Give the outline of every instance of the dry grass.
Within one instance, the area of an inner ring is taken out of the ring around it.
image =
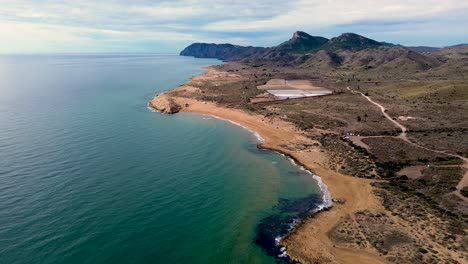
[[[370,147],[370,152],[376,156],[379,162],[388,162],[408,164],[424,164],[429,162],[433,163],[454,164],[460,164],[461,160],[444,154],[434,153],[434,152],[415,147],[404,141],[398,138],[386,137],[381,137],[377,138],[365,138],[361,140]]]
[[[352,69],[336,69],[326,72],[314,71],[313,67],[292,68],[263,65],[247,65],[231,63],[215,67],[235,77],[225,82],[221,80],[201,80],[193,83],[194,90],[171,92],[178,96],[214,102],[221,106],[238,109],[263,116],[262,120],[284,120],[301,129],[308,138],[320,143],[320,148],[328,154],[328,168],[344,174],[370,178],[378,177],[387,178],[389,182],[378,182],[378,193],[388,213],[352,212],[329,234],[337,244],[352,248],[376,250],[389,261],[401,263],[456,263],[455,259],[467,261],[468,238],[466,240],[467,220],[465,212],[466,204],[452,193],[463,172],[452,164],[460,164],[460,160],[415,147],[397,138],[391,138],[400,132],[395,126],[383,116],[379,109],[360,96],[347,92],[346,86],[350,86],[370,96],[388,109],[387,113],[393,117],[415,117],[410,119],[403,118],[400,122],[409,128],[408,139],[428,147],[464,154],[468,153],[468,141],[466,137],[468,129],[468,81],[461,79],[445,80],[431,75],[409,74],[403,75],[415,80],[401,80],[395,76],[387,78],[385,73],[368,72],[356,74]],[[251,99],[265,93],[261,88],[273,79],[296,80],[313,80],[309,84],[334,90],[334,94],[329,96],[288,100],[251,103]],[[369,151],[354,145],[341,141],[339,135],[344,132],[354,132],[358,134],[384,137],[366,138],[362,141],[370,147]],[[408,165],[425,165],[429,163],[436,166],[422,169],[414,181],[394,174]],[[295,254],[306,259],[312,255],[302,251]],[[303,145],[299,151],[306,152],[314,147]]]

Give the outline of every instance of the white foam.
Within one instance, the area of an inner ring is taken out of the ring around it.
[[[152,112],[159,112],[153,108],[154,107],[149,106],[149,103],[147,106],[147,109],[151,111]]]
[[[208,114],[204,114],[202,115],[208,116],[225,121],[229,122],[235,125],[239,126],[252,133],[256,138],[259,142],[260,143],[265,143],[265,141],[263,137],[261,137],[259,133],[248,128],[238,123],[228,119],[223,118],[213,115]]]
[[[317,212],[331,207],[332,206],[332,202],[331,195],[326,185],[320,177],[314,174],[312,176],[317,182],[319,187],[323,194],[322,199],[322,204],[320,205],[319,206],[315,212]]]
[[[299,166],[299,169],[308,173],[312,175],[312,176],[317,182],[317,184],[323,195],[322,196],[322,204],[319,205],[317,209],[316,209],[311,212],[312,214],[331,207],[332,206],[332,202],[331,195],[328,189],[328,188],[321,178],[310,171],[303,166]],[[294,159],[282,153],[279,153],[279,154],[288,158],[294,165],[298,166],[298,165]]]
[[[310,214],[314,214],[321,211],[329,208],[332,206],[332,202],[331,195],[326,185],[320,177],[309,170],[302,166],[299,166],[300,169],[312,175],[312,178],[316,180],[318,186],[322,193],[322,203],[318,205],[315,209],[311,210]],[[300,219],[295,219],[290,223],[287,234],[288,233],[290,233],[295,226],[299,223]],[[281,249],[282,254],[278,256],[281,257],[287,257],[286,250],[283,246]],[[281,241],[283,237],[276,237],[275,240],[276,245],[279,246]],[[288,157],[291,162],[295,165],[297,165],[296,161],[292,158]],[[280,153],[281,155],[285,156],[287,156],[281,153]]]
[[[281,247],[280,250],[281,254],[278,255],[279,258],[283,258],[287,257],[286,247],[285,249],[285,247]]]
[[[309,214],[313,214],[331,207],[332,203],[331,195],[326,185],[318,175],[316,175],[309,170],[302,166],[299,166],[299,169],[305,171],[310,174],[311,174],[313,178],[317,181],[317,184],[322,193],[322,203],[317,206],[317,208],[313,209]],[[241,127],[254,134],[257,139],[260,143],[265,143],[265,140],[257,132],[250,129],[238,123],[231,120],[222,118],[214,115],[204,114],[203,115],[226,121]],[[287,234],[299,223],[300,219],[295,219],[290,223]],[[286,156],[294,165],[298,166],[297,162],[292,158],[280,152],[276,152],[283,156]],[[280,249],[282,253],[277,257],[286,257],[287,255],[285,246]],[[278,247],[282,238],[284,238],[279,236],[275,238],[275,242]]]

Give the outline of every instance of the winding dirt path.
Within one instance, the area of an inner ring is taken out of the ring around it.
[[[468,202],[468,198],[464,197],[460,192],[461,189],[468,186],[468,159],[460,155],[455,154],[440,150],[432,149],[425,147],[413,142],[408,139],[407,134],[408,129],[403,125],[394,119],[389,115],[386,112],[387,109],[382,105],[376,102],[366,95],[361,92],[356,91],[352,89],[348,86],[347,88],[351,93],[360,95],[367,99],[369,102],[377,106],[381,111],[384,116],[391,122],[401,129],[401,133],[396,137],[401,139],[413,146],[426,150],[436,153],[444,154],[452,157],[456,157],[462,160],[464,162],[461,166],[465,171],[464,175],[456,187],[457,190],[453,192],[459,197],[466,202]],[[361,140],[359,140],[364,144]]]
[[[374,101],[368,96],[360,92],[353,90],[349,87],[347,87],[348,90],[355,94],[359,94],[365,98],[370,102],[375,105],[380,109],[382,113],[387,119],[398,127],[399,127],[401,131],[402,131],[398,137],[406,141],[411,144],[413,142],[410,142],[406,135],[406,133],[408,129],[404,126],[395,120],[386,113],[386,108],[380,104]]]

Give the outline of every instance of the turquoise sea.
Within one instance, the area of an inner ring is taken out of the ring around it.
[[[274,263],[280,261],[274,239],[287,231],[293,219],[307,214],[322,203],[322,192],[313,176],[295,165],[287,158],[274,152],[256,149],[258,139],[250,132],[234,124],[207,116],[192,114],[163,115],[149,110],[146,104],[155,94],[175,87],[205,71],[200,67],[220,63],[219,61],[167,55],[141,54],[82,55],[0,55],[0,263]]]

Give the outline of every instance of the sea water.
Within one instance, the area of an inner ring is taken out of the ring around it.
[[[274,240],[288,231],[293,220],[306,215],[322,203],[323,194],[313,176],[277,153],[255,148],[258,141],[254,134],[234,124],[208,116],[184,113],[169,116],[149,111],[146,104],[156,94],[181,85],[192,76],[204,73],[203,66],[221,63],[219,61],[167,55],[143,54],[77,54],[71,55],[0,55],[0,263],[276,263],[279,252]]]

